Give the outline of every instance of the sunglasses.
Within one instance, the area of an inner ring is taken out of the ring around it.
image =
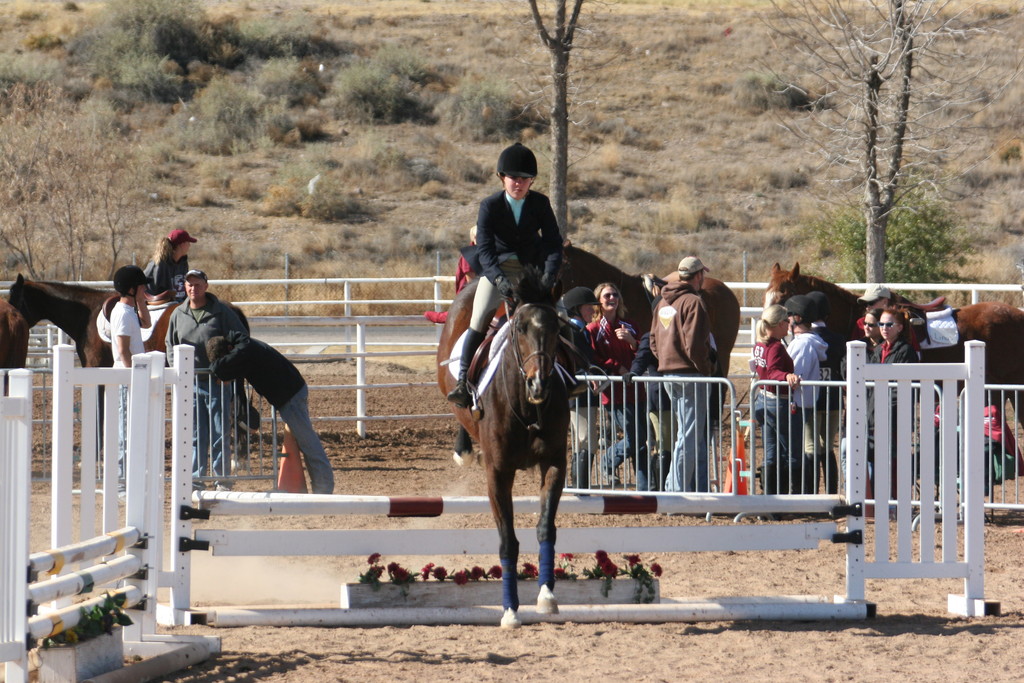
[[[609,293],[602,294],[601,298],[605,299],[618,298],[620,298],[618,294],[613,292],[609,292]]]
[[[898,323],[892,322],[881,322],[876,325],[880,328],[887,329],[892,327],[896,325]]]
[[[864,327],[867,328],[872,328],[877,327],[877,324],[875,323],[864,323]]]

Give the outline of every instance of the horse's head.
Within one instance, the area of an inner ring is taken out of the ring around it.
[[[23,276],[19,273],[15,281],[10,288],[8,299],[9,303],[17,309],[31,326],[35,325],[40,319],[32,315],[26,293],[26,281]]]
[[[765,292],[764,304],[765,308],[775,304],[782,304],[792,296],[809,292],[810,288],[800,273],[800,266],[798,261],[791,271],[783,270],[778,262],[772,267],[768,285]]]
[[[526,400],[532,404],[541,404],[547,399],[552,380],[558,377],[553,373],[559,340],[561,321],[554,307],[547,304],[524,304],[518,307],[510,323],[510,342],[515,361],[525,384]]]

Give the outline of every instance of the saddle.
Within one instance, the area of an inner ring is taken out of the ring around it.
[[[948,307],[945,304],[946,296],[939,296],[931,301],[919,304],[904,300],[898,303],[899,305],[907,308],[912,311],[917,311],[921,313],[932,312],[938,311]]]

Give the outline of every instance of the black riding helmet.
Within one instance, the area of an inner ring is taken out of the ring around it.
[[[113,279],[113,285],[116,292],[123,296],[128,295],[132,289],[140,285],[152,284],[152,282],[139,267],[132,265],[122,267],[115,272]]]
[[[533,152],[528,148],[520,143],[515,143],[502,151],[498,159],[497,168],[498,174],[513,177],[532,178],[537,176],[537,161]]]
[[[817,314],[817,319],[822,320],[826,319],[830,313],[830,307],[827,295],[821,291],[813,291],[806,294],[814,303]]]
[[[804,323],[811,324],[816,318],[816,313],[814,301],[808,295],[795,295],[786,300],[785,305],[786,311],[791,314],[799,315]]]
[[[599,303],[592,290],[586,287],[579,286],[569,290],[561,299],[562,305],[570,315],[575,315],[579,306],[586,304],[593,304],[595,305]]]

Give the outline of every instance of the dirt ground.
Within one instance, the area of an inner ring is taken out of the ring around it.
[[[963,592],[960,580],[868,582],[868,598],[877,604],[877,618],[850,622],[712,622],[634,625],[614,624],[529,625],[512,632],[493,626],[342,628],[219,628],[200,626],[163,629],[167,633],[215,635],[222,639],[222,654],[161,680],[194,683],[241,681],[471,680],[475,681],[625,679],[644,681],[713,680],[828,681],[1015,681],[1021,678],[1015,650],[1024,635],[1024,583],[1019,578],[1024,539],[1021,518],[1000,513],[986,527],[986,598],[1002,602],[1002,616],[966,619],[946,613],[946,594]],[[371,424],[368,438],[359,440],[350,424],[332,425],[321,430],[336,473],[338,493],[385,495],[485,495],[482,468],[456,466],[450,457],[453,424],[436,421]],[[791,595],[831,596],[844,591],[843,548],[824,544],[818,551],[658,554],[641,555],[645,563],[658,562],[664,567],[660,593],[668,597]],[[234,604],[337,604],[340,584],[354,582],[366,566],[365,558],[222,558],[196,552],[193,558],[193,602],[198,606]],[[220,519],[219,525],[258,528],[490,527],[485,516],[402,519],[312,517],[295,519],[268,517]],[[655,515],[592,519],[560,514],[559,525],[728,525],[732,520]],[[405,389],[372,398],[373,412],[404,412],[411,401],[428,411],[445,409],[436,389]],[[497,564],[497,535],[494,556],[485,557],[387,557],[414,571],[430,561],[452,568]],[[524,472],[517,482],[517,496],[535,493],[539,481],[535,472]],[[313,399],[312,414],[332,408],[328,403],[350,398],[322,395]],[[265,491],[267,485],[252,481],[243,487]],[[524,516],[518,527],[535,524]]]

